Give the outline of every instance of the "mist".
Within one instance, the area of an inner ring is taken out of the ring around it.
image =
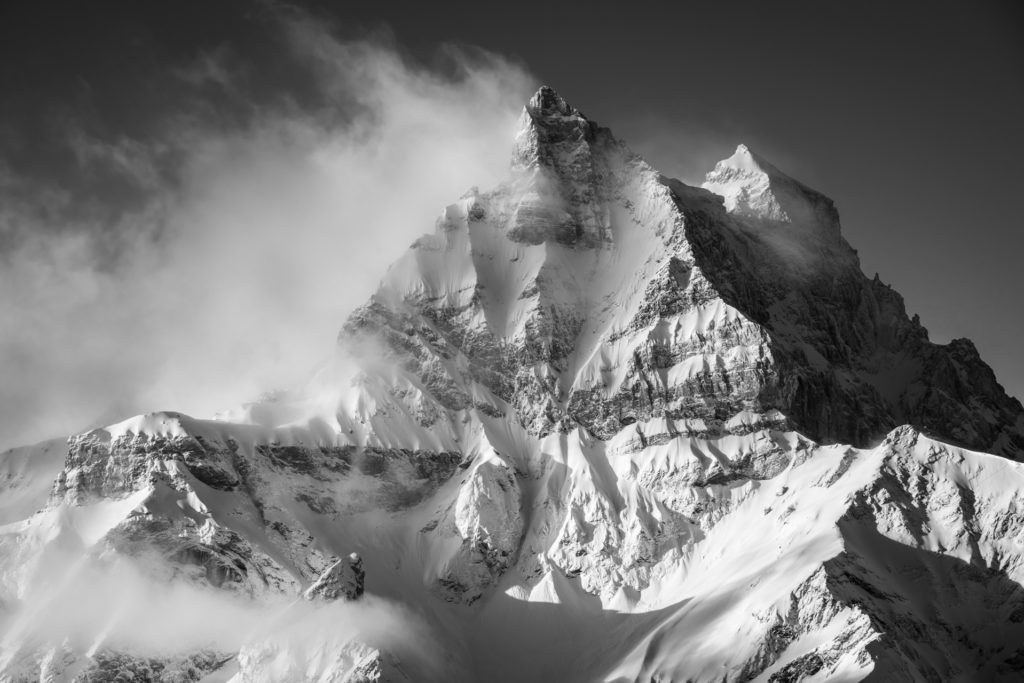
[[[0,159],[0,374],[0,449],[65,434],[148,411],[172,409],[203,417],[271,391],[299,384],[330,354],[344,317],[369,297],[386,268],[418,235],[434,230],[430,219],[473,185],[493,185],[506,172],[516,119],[534,84],[523,67],[483,51],[442,47],[436,66],[428,67],[404,57],[387,35],[344,39],[331,27],[296,9],[278,9],[273,20],[284,59],[309,83],[310,96],[299,100],[290,93],[250,98],[255,75],[231,49],[200,54],[172,71],[182,99],[144,138],[117,131],[102,136],[74,118],[65,122],[63,143],[74,154],[76,184],[19,175]],[[225,120],[223,103],[245,113],[244,126]]]
[[[213,661],[240,653],[240,658],[270,658],[286,653],[280,666],[325,666],[323,651],[344,654],[346,646],[358,644],[378,648],[440,678],[438,671],[444,666],[428,626],[419,616],[403,606],[378,596],[365,595],[355,602],[342,600],[329,603],[279,596],[259,601],[220,590],[179,581],[159,581],[129,560],[102,561],[77,557],[50,546],[46,558],[60,565],[44,568],[49,580],[33,579],[21,601],[0,610],[0,665],[5,667],[33,655],[18,648],[26,642],[67,650],[75,656],[71,667],[89,663],[82,656],[108,651],[170,661],[209,652]],[[278,664],[272,660],[261,665],[273,672]]]

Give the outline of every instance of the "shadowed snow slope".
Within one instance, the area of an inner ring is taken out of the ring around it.
[[[324,681],[694,681],[1017,680],[1024,669],[1024,465],[1024,410],[1002,389],[969,340],[933,345],[894,290],[861,274],[856,252],[843,240],[834,203],[741,146],[696,188],[664,177],[552,91],[542,87],[523,111],[508,179],[492,190],[467,192],[389,269],[375,295],[345,323],[335,356],[302,393],[238,408],[210,421],[158,412],[71,437],[61,460],[53,443],[0,455],[0,680]]]

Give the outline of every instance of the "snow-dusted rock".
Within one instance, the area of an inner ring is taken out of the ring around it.
[[[308,600],[319,600],[331,601],[339,599],[354,600],[362,596],[364,590],[365,572],[362,565],[362,560],[358,554],[353,553],[346,557],[338,559],[330,565],[304,593],[304,597]]]
[[[419,542],[431,549],[432,560],[426,566],[425,581],[434,587],[436,593],[448,601],[470,604],[480,599],[515,561],[523,535],[522,494],[517,471],[486,440],[478,446],[484,453],[463,465],[465,474],[457,481],[458,487],[447,506],[437,512],[418,532]]]
[[[72,437],[62,464],[50,445],[0,455],[0,679],[90,680],[85,672],[128,672],[135,677],[248,681],[465,680],[650,681],[1016,680],[1024,669],[1024,464],[1024,408],[1004,391],[968,340],[935,345],[892,288],[864,276],[831,200],[790,177],[744,146],[714,168],[701,189],[665,177],[549,88],[541,88],[523,110],[508,179],[489,191],[474,189],[442,212],[433,231],[415,242],[386,274],[372,300],[352,314],[339,334],[339,350],[303,393],[274,397],[210,420],[159,412]],[[46,594],[88,567],[120,564],[164,585],[206,590],[259,606],[274,633],[239,633],[228,651],[163,652],[159,657],[117,645],[118,614],[101,611],[102,635],[48,624]]]

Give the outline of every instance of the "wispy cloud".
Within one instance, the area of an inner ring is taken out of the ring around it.
[[[336,663],[325,652],[341,657],[347,645],[356,642],[383,649],[417,671],[428,673],[422,680],[450,680],[440,672],[439,650],[426,622],[409,609],[382,597],[366,595],[358,601],[310,602],[297,597],[280,596],[259,601],[187,582],[158,580],[131,561],[100,562],[66,555],[57,547],[48,551],[50,580],[30,583],[22,600],[0,611],[0,668],[11,671],[40,669],[36,654],[21,647],[26,643],[64,649],[71,657],[71,667],[87,665],[86,656],[111,651],[146,658],[172,659],[207,651],[230,657],[242,650],[241,659],[248,657],[258,679],[291,678],[274,675],[276,666],[286,671],[324,669]]]
[[[205,54],[174,72],[188,93],[180,110],[169,112],[150,137],[87,134],[72,120],[66,138],[83,177],[109,173],[127,184],[141,201],[116,205],[117,194],[91,195],[53,183],[6,174],[0,188],[0,445],[7,446],[69,432],[135,412],[170,408],[204,415],[301,379],[327,354],[345,314],[367,298],[386,267],[417,236],[432,229],[432,217],[471,186],[496,183],[506,169],[514,122],[533,84],[522,68],[490,53],[447,48],[437,69],[413,63],[385,39],[342,40],[320,22],[297,10],[284,9],[276,16],[286,60],[306,74],[316,91],[307,103],[288,95],[238,103],[246,92],[244,58],[226,51]],[[243,126],[219,114],[223,97],[250,112]]]

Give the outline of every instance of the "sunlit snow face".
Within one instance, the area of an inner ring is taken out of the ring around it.
[[[346,313],[368,297],[386,266],[417,236],[430,230],[429,217],[472,185],[493,183],[505,172],[515,123],[530,89],[526,74],[489,54],[453,55],[456,76],[443,75],[406,62],[394,49],[372,41],[342,42],[307,17],[293,11],[279,21],[287,54],[316,83],[318,104],[305,107],[285,97],[246,103],[246,75],[227,59],[208,55],[180,70],[182,79],[195,86],[182,110],[168,113],[160,134],[150,139],[88,137],[76,122],[69,123],[68,142],[77,151],[82,173],[130,177],[143,200],[140,205],[95,207],[95,198],[4,174],[0,180],[2,243],[0,255],[0,315],[5,322],[0,344],[0,447],[83,429],[91,423],[112,421],[133,413],[170,407],[197,414],[209,413],[302,379],[326,355]],[[217,103],[225,99],[252,110],[245,126],[226,128],[217,116]]]

